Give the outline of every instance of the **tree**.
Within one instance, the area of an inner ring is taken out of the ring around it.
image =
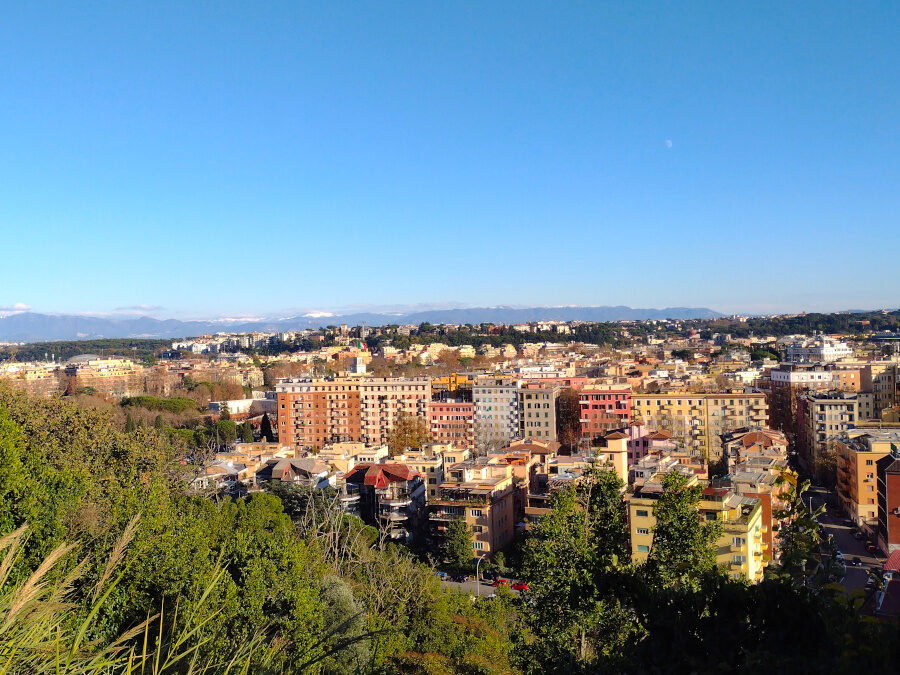
[[[158,431],[164,431],[166,426],[162,414],[156,416],[154,423],[154,428]]]
[[[388,436],[388,445],[390,456],[392,457],[410,448],[419,448],[424,444],[430,442],[432,438],[429,422],[424,418],[401,412],[398,416]]]
[[[702,521],[698,508],[703,489],[698,485],[691,485],[687,476],[677,471],[671,471],[663,477],[662,484],[663,491],[653,508],[655,522],[651,547],[646,564],[650,579],[662,587],[672,586],[693,588],[704,574],[716,568],[715,547],[722,530],[719,521]]]
[[[822,541],[818,528],[817,518],[825,509],[824,505],[814,510],[804,501],[803,494],[809,487],[809,481],[798,482],[797,476],[792,472],[787,472],[779,478],[779,485],[787,484],[791,486],[782,497],[783,507],[774,511],[773,520],[782,523],[777,536],[778,557],[766,570],[768,577],[788,580],[798,586],[805,585],[819,565],[818,555]]]
[[[275,442],[275,438],[270,420],[267,413],[264,413],[261,421],[260,430],[261,439],[268,443]]]
[[[220,420],[230,420],[231,418],[229,407],[227,401],[223,401],[220,408]]]
[[[561,443],[571,450],[576,448],[581,438],[581,417],[580,400],[578,392],[571,388],[565,388],[560,393],[557,403],[557,431]]]
[[[450,520],[444,533],[443,548],[443,559],[451,568],[462,571],[470,568],[472,563],[472,548],[470,532],[464,518],[458,517]]]
[[[133,418],[129,412],[126,416],[126,420],[124,429],[125,433],[133,433],[136,428],[135,422]]]
[[[253,443],[254,439],[253,434],[252,427],[249,421],[245,421],[240,427],[241,441],[244,443]]]
[[[603,656],[608,658],[634,634],[632,611],[617,597],[630,573],[628,535],[625,506],[621,494],[623,485],[615,472],[595,468],[579,483],[562,489],[552,496],[552,511],[542,517],[527,539],[523,556],[522,575],[529,585],[529,605],[533,608],[528,620],[537,638],[534,648],[538,650],[542,664],[552,664],[560,672],[578,671]]]

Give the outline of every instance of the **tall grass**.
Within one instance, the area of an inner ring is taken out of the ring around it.
[[[87,561],[83,560],[62,576],[60,568],[71,552],[72,546],[62,545],[51,551],[29,577],[16,583],[11,576],[27,531],[25,526],[0,538],[0,675],[32,674],[37,675],[116,675],[121,674],[160,675],[171,673],[198,675],[208,673],[240,673],[272,671],[277,650],[261,635],[233,646],[227,660],[213,660],[203,656],[210,637],[202,637],[203,630],[216,616],[216,611],[205,611],[206,619],[198,618],[223,574],[220,569],[188,616],[179,616],[179,607],[164,608],[107,644],[96,644],[87,639],[92,625],[105,601],[121,579],[121,573],[114,577],[137,525],[136,519],[129,524],[116,546],[85,609],[74,600],[76,587],[83,579]]]

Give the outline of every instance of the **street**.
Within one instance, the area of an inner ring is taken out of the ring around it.
[[[838,518],[833,515],[835,508],[829,507],[818,519],[827,534],[831,534],[839,551],[843,554],[847,570],[843,585],[848,591],[864,589],[870,568],[880,568],[885,559],[878,551],[874,555],[867,552],[865,548],[866,539],[858,540],[852,535],[857,528],[846,525],[843,516]],[[813,505],[818,506],[824,503],[824,496],[828,493],[819,487],[813,497]],[[859,557],[863,565],[859,567],[853,567],[850,563],[854,557]]]
[[[488,596],[495,591],[492,581],[488,580],[482,579],[480,583],[480,592],[479,585],[473,578],[465,582],[455,582],[447,580],[442,580],[442,584],[448,587],[465,592],[473,596],[480,595],[482,598]],[[510,585],[506,588],[517,595],[518,591],[513,590]]]

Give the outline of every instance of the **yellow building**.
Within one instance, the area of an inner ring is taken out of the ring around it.
[[[707,394],[683,392],[671,392],[660,394],[636,394],[632,396],[633,417],[650,427],[667,431],[672,434],[672,439],[680,446],[709,459],[717,459],[722,456],[721,434],[741,428],[764,428],[768,426],[767,406],[764,394],[740,392]]]
[[[834,446],[837,457],[837,493],[845,513],[859,525],[868,523],[873,525],[877,522],[878,494],[876,462],[891,452],[891,443],[900,445],[900,430],[852,429],[835,441]]]
[[[446,468],[469,458],[470,452],[463,448],[458,448],[451,444],[428,443],[423,445],[419,450],[410,450],[403,454],[395,457],[395,461],[405,464],[425,477],[427,502],[430,502],[437,498],[441,483],[444,481],[444,473]]]
[[[470,533],[473,556],[480,557],[491,556],[511,544],[515,533],[516,482],[512,466],[498,458],[486,458],[482,457],[461,462],[445,468],[445,478],[431,506],[430,518],[436,537],[442,536],[451,520],[458,518],[463,519]]]
[[[724,568],[734,578],[744,577],[753,582],[761,581],[766,563],[765,558],[764,527],[760,499],[753,497],[741,496],[729,488],[718,488],[706,487],[699,504],[699,517],[721,522],[723,530],[717,544],[716,557],[718,565]],[[656,501],[663,495],[660,473],[634,490],[628,498],[628,507],[632,554],[633,562],[644,562],[651,551],[656,520],[653,512]],[[696,476],[688,474],[689,484],[698,484]]]

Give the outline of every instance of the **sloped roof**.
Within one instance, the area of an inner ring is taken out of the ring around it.
[[[370,464],[364,463],[356,466],[346,474],[345,481],[357,484],[361,483],[378,488],[383,488],[394,482],[406,482],[422,474],[401,463]]]
[[[618,440],[630,438],[628,435],[620,431],[616,430],[608,433],[602,437],[606,440]]]

